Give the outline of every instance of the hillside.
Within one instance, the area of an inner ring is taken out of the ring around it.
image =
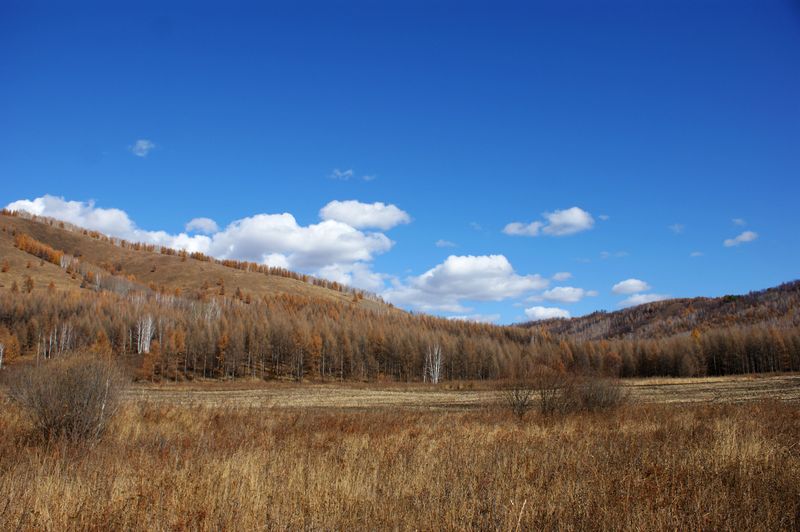
[[[728,295],[716,298],[706,298],[674,299],[642,305],[614,312],[597,312],[581,317],[564,320],[551,320],[522,324],[522,326],[538,328],[556,336],[580,341],[610,339],[655,339],[690,333],[694,330],[707,330],[738,326],[764,325],[771,326],[795,326],[800,324],[800,281],[794,281],[776,287],[743,295]]]
[[[87,231],[52,220],[19,215],[0,214],[0,260],[8,260],[10,271],[0,274],[0,287],[9,286],[15,281],[21,286],[27,276],[33,278],[35,290],[44,290],[52,281],[58,289],[78,289],[82,283],[81,279],[54,264],[39,259],[15,247],[14,239],[16,234],[23,234],[79,260],[82,268],[103,276],[113,275],[142,286],[200,297],[212,295],[241,293],[252,298],[282,294],[295,295],[332,301],[351,302],[354,294],[346,287],[331,283],[336,289],[316,285],[311,278],[289,272],[267,274],[223,265],[206,257],[201,260],[170,251],[149,250],[137,244],[120,242],[95,232]],[[385,310],[390,307],[381,301],[359,292],[358,304],[366,308]]]

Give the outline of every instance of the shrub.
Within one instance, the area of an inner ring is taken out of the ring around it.
[[[607,410],[617,408],[627,401],[628,397],[628,393],[624,391],[620,384],[612,379],[602,378],[585,378],[575,388],[577,395],[577,401],[583,409],[591,411]]]
[[[19,405],[31,420],[35,432],[46,441],[50,441],[63,438],[74,442],[94,440],[100,437],[119,408],[121,395],[126,380],[119,369],[110,362],[85,356],[71,356],[50,361],[40,366],[21,369],[10,385],[9,395],[12,401]]]
[[[520,380],[515,382],[503,390],[503,401],[517,418],[521,420],[524,416],[533,406],[535,394],[535,388],[529,380]]]

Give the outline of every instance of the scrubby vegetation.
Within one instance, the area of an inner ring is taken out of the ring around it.
[[[554,529],[655,530],[796,530],[800,523],[800,416],[795,406],[778,402],[741,405],[628,405],[614,411],[576,413],[544,417],[533,411],[520,425],[507,410],[489,407],[475,411],[443,412],[397,410],[347,411],[128,405],[92,452],[29,440],[30,425],[16,406],[5,406],[0,421],[0,529],[30,529],[342,529],[531,530]]]

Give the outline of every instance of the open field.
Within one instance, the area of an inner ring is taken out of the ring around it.
[[[128,390],[128,400],[168,404],[215,406],[243,406],[289,408],[332,408],[355,409],[392,408],[403,409],[437,409],[454,410],[476,408],[499,402],[499,394],[486,383],[443,384],[438,386],[387,384],[354,385],[350,384],[301,385],[286,383],[237,382],[226,385],[217,382],[210,384],[182,384],[140,385]],[[671,379],[633,379],[623,381],[623,385],[635,403],[749,402],[767,399],[800,402],[800,375],[778,375],[774,376],[741,376]]]

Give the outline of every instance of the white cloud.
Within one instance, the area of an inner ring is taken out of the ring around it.
[[[619,303],[620,306],[625,307],[630,307],[639,305],[649,303],[665,300],[670,298],[670,295],[658,294],[635,294],[625,299]]]
[[[612,292],[616,294],[631,294],[646,291],[650,289],[650,286],[642,280],[632,278],[619,282],[612,287]]]
[[[410,223],[411,219],[408,213],[391,204],[387,205],[381,202],[368,204],[353,200],[342,201],[334,200],[325,205],[318,213],[323,220],[333,220],[345,223],[357,229],[368,228],[375,228],[387,230],[400,224]]]
[[[758,233],[751,231],[745,231],[733,238],[727,239],[723,242],[724,246],[727,247],[739,246],[740,244],[750,242],[756,240],[758,237]]]
[[[739,226],[745,226],[747,223],[744,219],[740,218],[735,218],[731,220],[733,224]]]
[[[503,230],[503,233],[513,236],[538,236],[541,229],[544,224],[541,222],[536,221],[528,224],[517,222],[513,222],[506,225]]]
[[[205,234],[211,234],[217,232],[219,229],[217,223],[212,219],[204,217],[199,217],[193,219],[186,224],[185,229],[188,232],[199,232]]]
[[[138,139],[133,145],[129,147],[130,151],[135,155],[139,157],[146,157],[156,146],[153,142],[147,139]]]
[[[435,245],[439,248],[450,248],[457,247],[457,245],[453,242],[446,240],[441,239],[436,241]]]
[[[680,234],[684,232],[685,228],[685,225],[678,223],[676,223],[669,226],[668,227],[672,232],[676,234]]]
[[[358,262],[351,264],[335,264],[326,266],[318,270],[317,274],[322,278],[341,283],[348,286],[362,289],[374,292],[378,292],[384,289],[386,280],[390,278],[388,275],[372,271],[369,264],[362,262]]]
[[[588,296],[597,296],[597,291],[588,291],[581,288],[566,286],[559,286],[543,292],[542,297],[548,301],[555,301],[563,303],[575,303]]]
[[[555,307],[533,306],[535,307],[527,308],[524,311],[528,318],[533,321],[537,321],[560,318],[570,318],[570,314],[567,310]]]
[[[330,179],[341,180],[345,181],[351,179],[354,175],[353,169],[349,169],[342,171],[337,168],[333,170],[331,174],[328,176]]]
[[[89,229],[93,229],[108,235],[135,241],[205,253],[221,259],[246,260],[338,278],[348,278],[352,283],[382,289],[366,266],[377,255],[389,250],[394,243],[382,233],[363,232],[343,222],[328,220],[306,226],[299,225],[291,214],[259,214],[234,221],[225,228],[209,235],[170,234],[164,231],[148,231],[138,228],[123,210],[96,207],[94,202],[68,201],[63,198],[46,195],[39,198],[13,202],[6,207],[11,210],[24,210],[34,214],[56,218]]]
[[[557,273],[553,275],[552,279],[559,282],[567,280],[571,278],[572,278],[572,274],[569,272],[557,272]]]
[[[541,233],[552,236],[567,236],[591,229],[595,222],[591,214],[578,207],[573,207],[566,209],[543,213],[546,222],[536,221],[529,223],[513,222],[506,225],[503,230],[505,234],[516,236],[537,236]]]
[[[704,253],[699,251],[694,251],[690,253],[690,257],[700,257],[704,255]]]
[[[504,255],[464,256],[450,255],[444,262],[418,276],[409,278],[406,283],[400,283],[383,294],[385,298],[397,304],[411,306],[425,311],[438,310],[461,313],[467,310],[461,301],[498,301],[512,297],[516,297],[528,292],[545,288],[549,282],[538,275],[518,275]]]
[[[606,221],[610,219],[610,216],[605,214],[602,214],[597,217],[602,221]]]
[[[472,314],[470,315],[462,315],[448,316],[447,319],[452,320],[466,321],[478,323],[492,323],[496,322],[501,318],[500,314]]]

